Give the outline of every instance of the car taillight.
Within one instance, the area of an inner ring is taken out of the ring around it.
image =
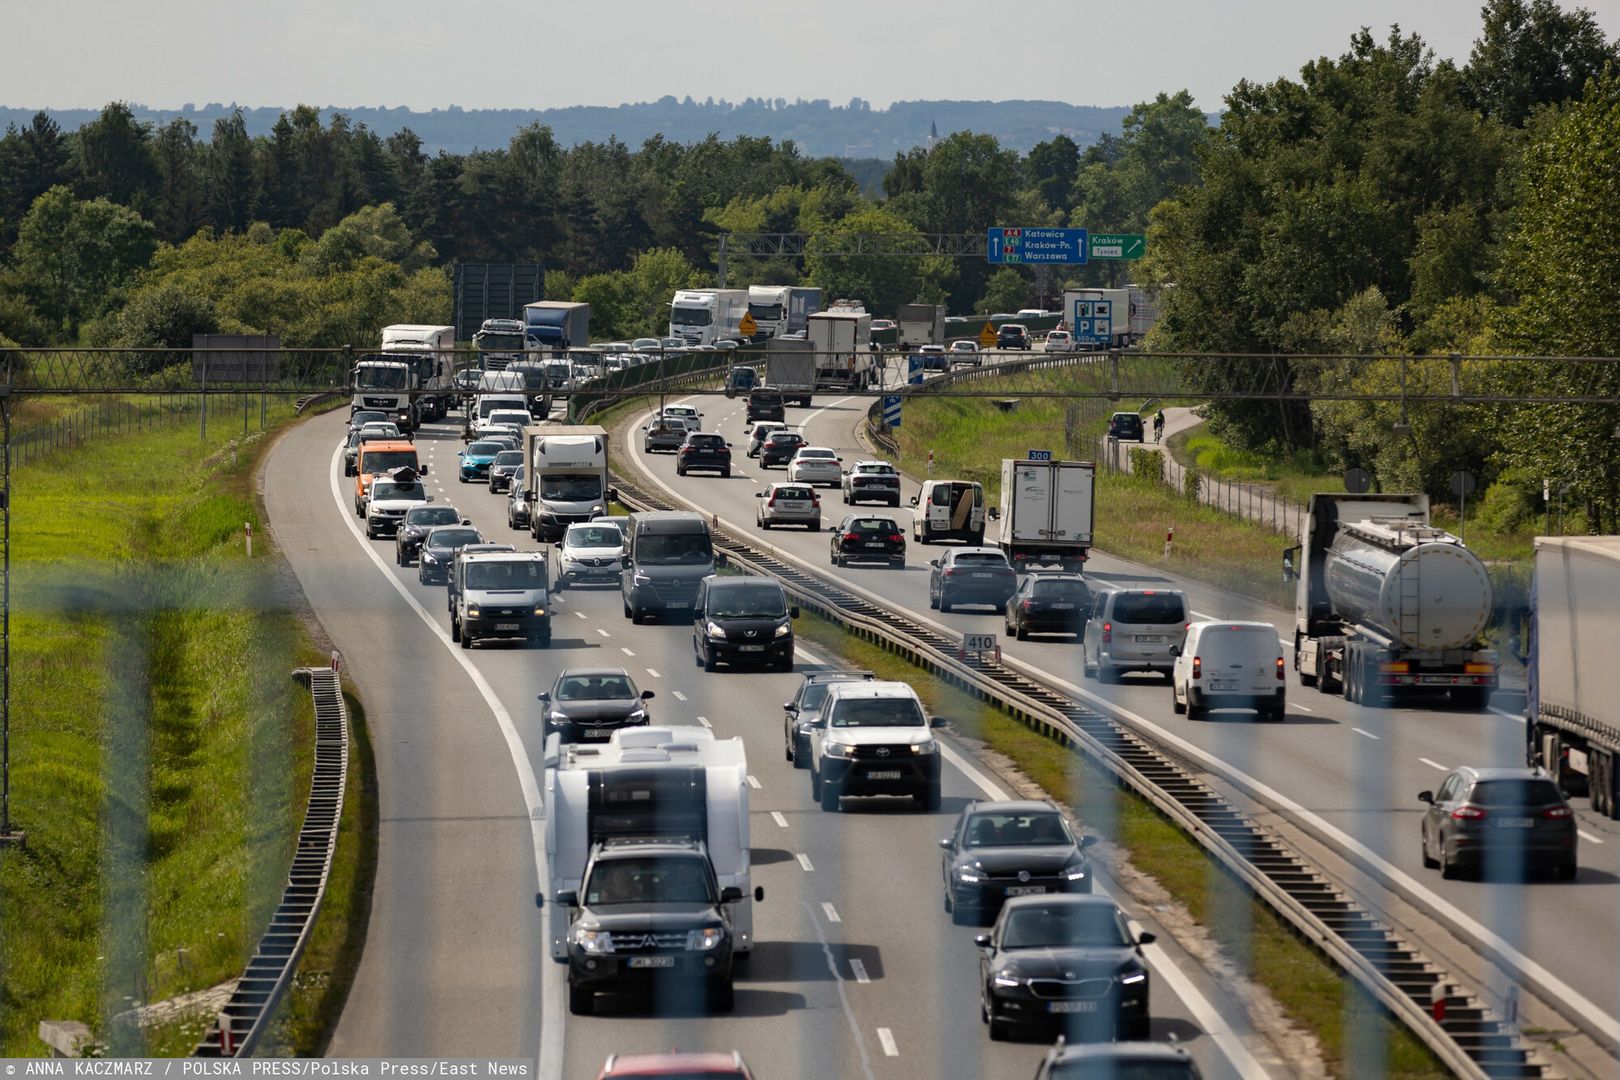
[[[1201,678],[1201,671],[1202,665],[1200,656],[1195,656],[1192,661],[1191,679],[1197,680]]]
[[[1453,810],[1451,818],[1461,820],[1481,820],[1487,817],[1486,811],[1476,806],[1468,805],[1462,805]]]
[[[953,576],[957,571],[953,568],[947,568],[942,571],[942,576],[947,577]]]
[[[900,543],[904,543],[904,538],[903,534],[896,533],[891,535],[889,538],[890,541]]]
[[[856,541],[860,539],[859,534],[852,532],[848,532],[843,535],[843,539],[846,541]]]
[[[1021,602],[1021,608],[1026,612],[1032,610],[1034,603],[1032,599],[1027,599]]]
[[[1102,629],[1102,637],[1101,639],[1103,643],[1112,643],[1112,627],[1111,622],[1105,622]]]
[[[767,501],[767,507],[775,507],[777,495],[774,492]]]
[[[1284,658],[1278,657],[1276,661],[1276,677],[1278,681],[1285,681],[1285,669]]]
[[[811,497],[812,507],[819,507],[820,504],[819,495],[812,493]]]
[[[1570,808],[1566,806],[1557,806],[1548,809],[1544,812],[1543,816],[1548,819],[1552,819],[1556,820],[1567,819],[1572,816],[1572,812]]]

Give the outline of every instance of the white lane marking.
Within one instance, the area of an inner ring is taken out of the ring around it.
[[[1439,771],[1445,772],[1449,771],[1447,767],[1443,765],[1425,757],[1419,757],[1419,761]]]
[[[771,816],[778,826],[785,829],[789,827],[787,820],[781,812],[777,811],[772,811]]]
[[[1352,727],[1352,731],[1373,740],[1379,740],[1380,736],[1359,727]]]
[[[1496,714],[1524,725],[1526,721],[1525,716],[1509,712],[1491,705],[1489,711]]]
[[[1315,710],[1312,709],[1296,702],[1291,704],[1287,707],[1308,713],[1314,713]]]
[[[595,630],[601,637],[606,638],[610,637],[609,632],[599,627]],[[580,617],[584,617],[582,612]]]
[[[709,720],[703,716],[698,716],[697,719],[700,724],[706,728],[711,728],[712,726]]]
[[[582,619],[582,620],[588,618],[584,612],[576,610],[574,613],[576,617]]]
[[[687,701],[686,697],[680,690],[674,690],[670,692],[676,699],[683,702]]]
[[[853,976],[858,984],[865,985],[870,983],[870,978],[864,964],[861,960],[852,958],[850,961],[850,966]]]
[[[760,789],[761,785],[756,776],[749,774],[746,778],[747,782],[752,789]]]
[[[824,915],[828,922],[833,923],[840,923],[841,919],[838,913],[834,907],[830,902],[822,902],[821,907]]]
[[[621,647],[621,652],[625,655],[633,658],[636,654],[631,650],[627,647]]]
[[[544,836],[544,811],[540,788],[527,752],[511,716],[492,687],[464,649],[451,642],[448,633],[385,564],[353,518],[338,478],[340,449],[333,457],[329,475],[332,496],[352,536],[365,554],[451,655],[463,668],[491,712],[505,740],[517,777],[528,817],[537,875],[537,892],[545,890],[548,876]],[[548,970],[541,976],[541,1024],[546,1036],[540,1040],[536,1075],[544,1080],[558,1080],[563,1072],[565,1034],[561,991],[564,975],[559,965],[546,965]]]
[[[662,678],[661,674],[655,669],[649,667],[645,669],[653,678]]]
[[[877,1036],[886,1056],[891,1057],[899,1057],[899,1052],[892,1031],[886,1027],[881,1027],[876,1029]]]
[[[801,853],[797,853],[796,858],[804,871],[809,872],[814,872],[814,867],[811,860],[807,854]]]
[[[1598,837],[1581,830],[1576,830],[1579,837],[1586,840],[1591,843],[1601,845],[1605,842]]]
[[[867,1080],[874,1080],[870,1059],[860,1025],[850,1004],[846,989],[846,981],[839,969],[821,924],[812,917],[810,923],[821,947],[829,971],[833,978],[841,1007],[861,1060],[862,1071]],[[810,901],[804,901],[805,910],[810,910]]]

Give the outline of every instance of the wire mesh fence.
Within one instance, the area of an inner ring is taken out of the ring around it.
[[[1194,502],[1235,516],[1296,539],[1302,536],[1306,510],[1303,503],[1280,496],[1264,485],[1247,482],[1224,480],[1182,465],[1165,449],[1147,444],[1134,444],[1103,436],[1097,442],[1097,459],[1105,470],[1113,473],[1142,475],[1152,469],[1151,478],[1182,494]]]

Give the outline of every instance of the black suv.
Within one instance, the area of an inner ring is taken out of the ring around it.
[[[891,567],[904,567],[906,547],[905,535],[900,525],[891,518],[852,514],[845,517],[834,530],[831,539],[830,561],[833,566],[844,566],[853,561],[882,561]]]
[[[721,434],[694,432],[688,434],[677,452],[676,471],[678,476],[685,476],[691,470],[710,470],[718,472],[723,479],[729,477],[731,469],[731,445]]]
[[[1026,328],[1023,324],[1010,323],[1001,325],[997,332],[997,349],[1010,349],[1025,350],[1029,349],[1029,340]]]
[[[1083,851],[1097,843],[1094,836],[1075,838],[1062,814],[1053,802],[1032,800],[999,800],[973,803],[961,814],[951,835],[941,840],[944,905],[958,925],[992,919],[1008,899],[1016,896],[1092,892],[1092,868]]]
[[[748,397],[746,409],[746,418],[750,423],[757,420],[778,421],[785,421],[785,404],[782,394],[755,390]]]
[[[693,639],[696,662],[709,672],[721,661],[734,665],[751,661],[771,665],[782,671],[792,671],[794,648],[792,621],[799,616],[799,608],[788,605],[784,590],[776,579],[752,576],[726,577],[710,576],[701,581],[693,610],[694,626]]]
[[[426,505],[409,509],[395,534],[396,544],[396,565],[410,566],[416,559],[424,538],[434,528],[441,525],[470,524],[469,519],[464,519],[454,507],[446,505]]]
[[[1025,641],[1030,633],[1070,633],[1081,636],[1092,604],[1090,588],[1083,576],[1066,574],[1031,574],[1024,578],[1005,606],[1005,631],[1007,636]]]
[[[523,466],[524,454],[522,450],[507,450],[497,454],[489,466],[488,475],[488,487],[491,492],[509,491],[513,476]]]
[[[697,841],[669,838],[625,838],[605,841],[594,846],[584,871],[582,890],[559,892],[552,901],[576,910],[568,935],[568,978],[570,1011],[576,1015],[591,1015],[599,992],[637,993],[662,983],[685,984],[703,995],[712,1009],[728,1013],[733,1007],[733,933],[729,905],[743,901],[742,891],[735,886],[720,889],[707,850]],[[763,890],[756,888],[755,899],[763,899]]]
[[[788,430],[780,430],[770,433],[762,444],[759,456],[761,467],[766,468],[776,465],[786,465],[796,454],[800,447],[807,445],[805,438],[800,432]]]

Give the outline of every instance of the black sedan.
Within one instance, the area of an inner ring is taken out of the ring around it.
[[[1038,1032],[1048,1038],[1056,1028],[1072,1040],[1093,1041],[1146,1038],[1149,1030],[1149,975],[1139,947],[1155,940],[1153,933],[1132,934],[1118,905],[1102,895],[1021,896],[1007,901],[992,933],[974,937],[981,953],[981,1019],[988,1025],[991,1040],[1005,1040],[1018,1031]]]
[[[524,454],[522,450],[506,450],[497,454],[489,466],[488,475],[488,487],[491,493],[509,491],[513,476],[523,465]]]
[[[1080,575],[1032,574],[1025,578],[1007,602],[1005,610],[1005,631],[1007,636],[1025,641],[1030,633],[1051,633],[1082,634],[1091,605],[1091,592],[1085,580]]]
[[[646,726],[649,722],[649,713],[645,703],[654,697],[653,690],[638,691],[628,673],[623,668],[575,668],[565,670],[558,676],[551,690],[538,694],[538,700],[544,705],[545,733],[559,732],[562,741],[606,741],[615,730],[627,727]]]
[[[410,566],[417,558],[423,542],[430,531],[438,526],[464,524],[469,524],[454,507],[440,504],[414,507],[408,510],[395,533],[396,545],[396,565]]]
[[[1077,842],[1061,812],[1050,801],[1010,800],[974,803],[962,812],[951,835],[941,840],[944,905],[956,924],[981,923],[996,913],[1012,897],[1067,893],[1089,893],[1092,888],[1092,869],[1083,851],[1096,843],[1096,837],[1082,836]]]
[[[804,436],[797,431],[779,430],[769,434],[761,445],[759,457],[761,467],[766,468],[776,465],[785,465],[792,460],[802,446],[807,445]]]
[[[419,582],[423,584],[442,584],[448,579],[450,567],[458,550],[465,546],[484,542],[480,532],[469,524],[464,522],[454,525],[437,526],[429,532],[421,544],[418,567],[419,571]]]
[[[832,566],[844,566],[855,561],[874,561],[886,563],[889,567],[903,567],[905,563],[906,540],[902,529],[892,518],[857,515],[852,514],[845,517],[832,532],[830,557]]]

